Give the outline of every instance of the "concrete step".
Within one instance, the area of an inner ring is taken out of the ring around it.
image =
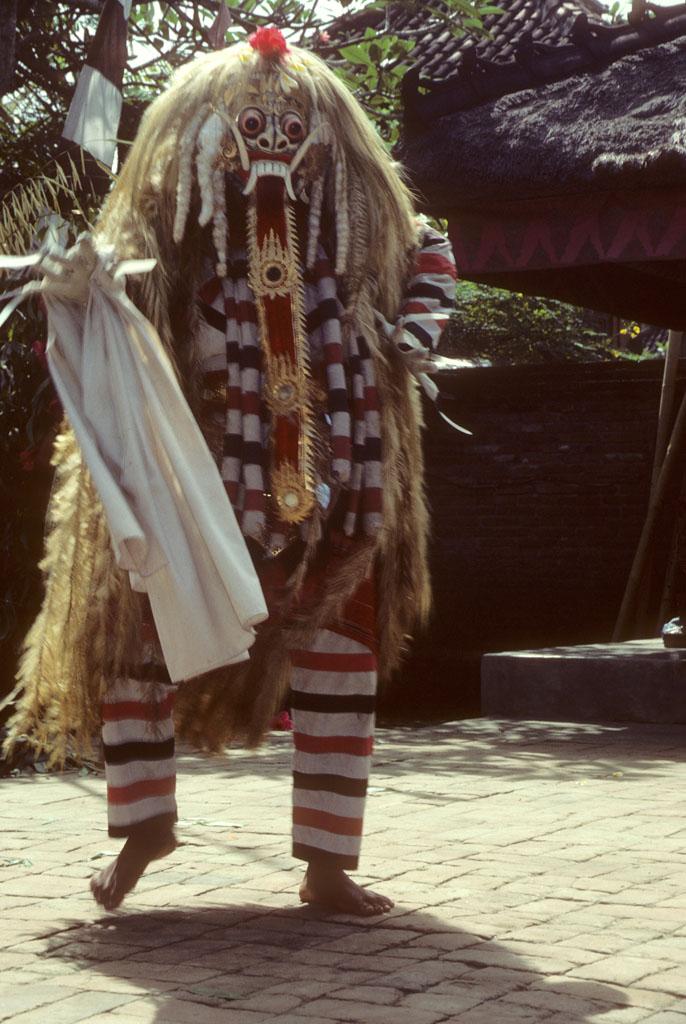
[[[484,655],[481,665],[482,712],[485,716],[588,722],[686,723],[686,649],[668,650],[658,638],[606,644],[595,644],[504,652]]]

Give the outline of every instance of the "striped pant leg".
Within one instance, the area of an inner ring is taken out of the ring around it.
[[[373,742],[377,672],[376,655],[365,645],[349,637],[325,629],[318,632],[310,649],[290,651],[293,668],[291,701],[294,740],[293,789],[293,854],[298,860],[316,861],[347,870],[355,870],[358,866],[366,794]]]
[[[107,787],[108,831],[111,837],[126,837],[141,831],[164,831],[170,829],[177,818],[175,795],[176,773],[175,767],[173,710],[174,687],[158,683],[153,689],[149,683],[124,677],[113,684],[102,703],[102,737]]]

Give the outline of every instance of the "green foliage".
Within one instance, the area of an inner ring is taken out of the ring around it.
[[[390,144],[397,139],[399,119],[398,83],[412,62],[413,41],[393,32],[390,11],[420,11],[429,31],[439,26],[455,34],[482,34],[482,17],[499,9],[476,0],[432,0],[420,3],[410,0],[342,0],[343,17],[330,39],[331,5],[309,0],[175,0],[171,2],[133,2],[129,23],[129,59],[124,86],[124,105],[120,130],[122,141],[133,139],[143,107],[163,90],[173,69],[216,44],[211,31],[221,7],[225,6],[231,21],[220,46],[237,42],[262,25],[275,24],[291,42],[317,50],[345,80]],[[103,0],[40,0],[17,0],[17,58],[13,89],[3,98],[4,116],[0,118],[0,149],[6,157],[0,167],[0,195],[50,166],[64,148],[61,132],[77,78],[96,28]],[[357,26],[370,13],[386,13],[382,31]]]
[[[541,298],[463,281],[457,287],[457,309],[448,327],[443,345],[445,354],[466,358],[479,357],[490,360],[493,364],[536,363],[568,361],[593,361],[632,357],[632,353],[610,345],[604,317],[553,299]]]
[[[401,79],[411,66],[415,40],[390,31],[388,17],[391,6],[396,11],[404,9],[410,13],[421,13],[427,31],[436,34],[442,31],[460,37],[468,32],[475,36],[484,34],[483,18],[490,14],[501,14],[501,9],[491,4],[473,3],[468,0],[441,0],[437,2],[418,2],[414,0],[382,0],[378,2],[360,5],[366,10],[387,8],[386,30],[381,35],[370,26],[361,28],[359,34],[351,39],[335,53],[329,53],[328,58],[340,76],[352,90],[389,145],[396,144],[399,131],[398,98]],[[351,7],[351,0],[342,0],[342,7]]]

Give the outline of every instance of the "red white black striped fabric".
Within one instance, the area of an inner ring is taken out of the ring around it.
[[[204,370],[207,396],[204,422],[214,417],[212,432],[221,432],[224,417],[222,476],[243,533],[275,551],[284,547],[290,528],[276,519],[268,504],[269,480],[269,412],[262,398],[263,369],[255,303],[247,281],[246,255],[235,249],[230,255],[226,279],[211,278],[200,291],[200,308],[205,322],[199,343],[199,357]],[[316,482],[341,491],[338,508],[341,528],[348,537],[376,535],[383,522],[381,415],[373,361],[363,336],[351,337],[344,349],[341,322],[342,308],[333,269],[322,248],[315,266],[305,277],[305,306],[313,376],[327,393],[319,425],[330,453],[328,467],[319,467],[322,478]],[[454,305],[455,265],[448,241],[428,227],[424,230],[414,272],[409,282],[401,312],[405,328],[427,348],[435,345]],[[426,320],[426,314],[439,314],[438,318]]]
[[[154,690],[156,698],[152,697],[151,685],[137,678],[118,679],[108,692],[102,704],[102,740],[107,788],[108,830],[111,837],[129,836],[139,825],[169,827],[176,821],[174,730],[173,715],[174,687],[157,684]]]
[[[245,253],[236,251],[229,257],[227,278],[209,280],[200,291],[200,308],[206,324],[200,339],[200,358],[204,369],[208,400],[203,419],[223,414],[216,400],[217,386],[225,382],[224,432],[221,474],[243,533],[275,551],[283,548],[290,528],[279,520],[268,503],[269,481],[269,411],[262,399],[263,357],[258,334],[257,312],[247,280]],[[360,530],[371,536],[381,527],[381,459],[380,414],[372,360],[363,338],[351,339],[347,362],[344,355],[341,326],[342,307],[338,298],[332,269],[323,252],[305,282],[305,307],[313,377],[327,395],[319,416],[319,430],[329,449],[330,461],[317,482],[344,489],[342,514],[344,532],[351,537]]]
[[[291,693],[291,710],[294,728],[293,795],[293,856],[309,862],[315,860],[346,870],[355,870],[358,866],[366,795],[373,743],[377,673],[376,656],[368,647],[347,636],[328,630],[319,630],[310,649],[291,651],[293,670]]]
[[[451,310],[455,308],[455,286],[457,274],[453,252],[450,242],[427,224],[424,223],[420,247],[400,312],[405,329],[428,349],[435,349],[449,317]],[[425,319],[426,314],[432,314],[436,319]]]
[[[122,104],[122,88],[126,59],[127,20],[130,12],[131,0],[105,0],[95,36],[88,52],[85,65],[79,77],[63,130],[63,136],[75,142],[109,167],[113,165]]]
[[[309,649],[291,651],[292,674],[291,705],[294,726],[293,793],[293,856],[306,861],[318,860],[350,871],[357,868],[373,742],[377,672],[376,656],[369,647],[346,634],[320,629]],[[102,734],[107,790],[109,836],[126,838],[140,828],[169,828],[177,821],[173,710],[174,687],[158,684],[152,699],[149,684],[137,678],[117,680],[102,704]]]

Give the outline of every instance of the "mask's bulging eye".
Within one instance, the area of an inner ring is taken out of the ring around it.
[[[290,141],[294,143],[302,141],[305,135],[305,126],[300,116],[294,112],[288,112],[281,118],[281,128],[283,132]]]
[[[264,129],[266,125],[266,119],[264,113],[258,108],[250,107],[243,110],[239,116],[238,121],[238,126],[242,134],[246,137],[252,139],[257,137]]]

